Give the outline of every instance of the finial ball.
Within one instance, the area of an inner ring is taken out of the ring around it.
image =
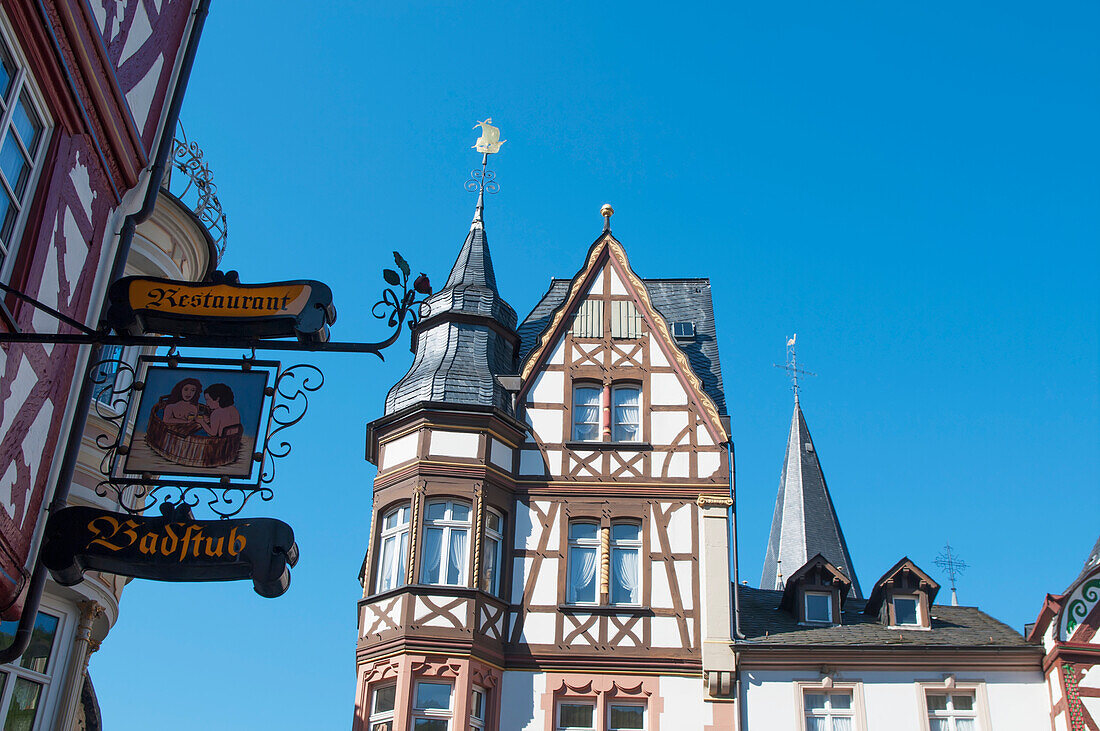
[[[606,218],[610,218],[614,214],[614,210],[610,204],[605,203],[601,208],[601,215]]]

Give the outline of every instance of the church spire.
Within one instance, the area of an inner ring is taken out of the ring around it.
[[[848,550],[799,401],[796,374],[809,372],[797,370],[793,356],[794,337],[788,341],[788,368],[795,384],[795,404],[760,586],[765,589],[782,589],[782,572],[789,574],[806,564],[809,559],[820,553],[852,581],[850,591],[855,598],[863,598]]]

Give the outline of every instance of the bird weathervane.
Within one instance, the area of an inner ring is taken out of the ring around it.
[[[786,347],[786,364],[773,364],[773,366],[787,371],[792,383],[792,389],[797,403],[799,394],[799,388],[798,379],[800,375],[811,376],[816,376],[817,374],[797,367],[796,346],[797,333],[787,340]]]

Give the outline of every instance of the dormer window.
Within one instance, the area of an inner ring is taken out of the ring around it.
[[[833,619],[832,614],[833,592],[807,591],[804,594],[804,610],[805,621],[809,623],[832,623]]]
[[[877,615],[882,623],[890,627],[927,630],[931,628],[930,620],[931,610],[939,585],[909,559],[904,557],[876,582],[863,611],[867,615]]]

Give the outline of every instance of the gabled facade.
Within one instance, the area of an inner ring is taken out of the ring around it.
[[[479,212],[444,289],[431,297],[431,314],[417,327],[415,363],[387,397],[387,414],[369,427],[368,458],[378,465],[370,546],[363,566],[357,661],[357,729],[414,728],[416,719],[446,719],[448,729],[661,728],[724,728],[733,723],[727,518],[730,501],[729,438],[707,280],[642,280],[632,271],[622,245],[605,229],[571,281],[557,280],[519,329],[497,286]]]
[[[1100,727],[1100,540],[1098,540],[1079,575],[1061,595],[1048,595],[1037,620],[1028,633],[1029,640],[1041,644],[1045,652],[1043,668],[1050,707],[1050,728],[1054,731],[1098,731]]]

